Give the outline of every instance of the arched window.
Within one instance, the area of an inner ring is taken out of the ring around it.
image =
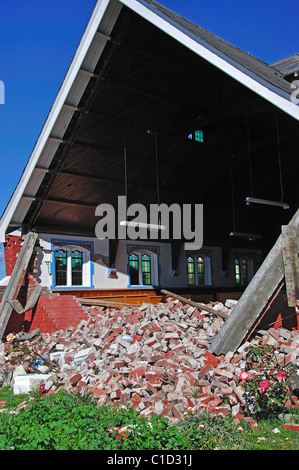
[[[144,254],[141,255],[142,263],[142,275],[143,285],[151,285],[151,262],[150,255],[144,253]]]
[[[194,285],[195,283],[195,271],[194,260],[192,257],[188,257],[187,263],[188,281],[189,285]]]
[[[190,286],[193,285],[203,286],[208,285],[212,285],[211,255],[207,253],[199,253],[192,255],[188,256],[187,261],[187,269],[188,283]]]
[[[241,278],[240,265],[240,261],[237,259],[236,258],[234,262],[235,268],[235,280],[237,285],[240,285],[241,283]]]
[[[242,262],[242,270],[243,284],[246,285],[248,284],[248,264],[246,259],[243,259]]]
[[[205,271],[204,260],[202,257],[198,257],[197,260],[197,266],[198,280],[198,284],[205,284]]]
[[[54,250],[54,268],[52,272],[53,276],[53,288],[62,287],[62,288],[73,287],[91,287],[91,262],[90,251],[84,247],[73,245],[63,245]]]
[[[138,285],[139,283],[139,265],[138,254],[133,253],[129,255],[129,267],[130,283],[133,285]]]
[[[55,253],[55,280],[57,285],[66,286],[67,284],[67,251],[60,249],[62,250],[57,250]]]
[[[71,251],[72,276],[72,285],[82,285],[83,283],[83,254],[80,250]]]
[[[234,263],[235,281],[237,286],[247,286],[254,274],[254,267],[253,258],[249,256],[246,255],[246,258],[244,255],[240,254],[240,256],[236,255],[235,254]]]
[[[140,249],[133,252],[129,253],[129,286],[148,286],[159,285],[158,278],[158,256],[157,254],[146,249]]]

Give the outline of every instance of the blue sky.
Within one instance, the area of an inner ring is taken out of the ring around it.
[[[52,0],[48,2],[44,0],[0,0],[0,80],[5,84],[5,104],[0,104],[0,214],[2,214],[17,184],[38,137],[63,80],[97,0]],[[161,3],[216,35],[266,62],[271,63],[299,51],[298,28],[298,10],[299,0],[271,0],[266,1],[208,0],[160,0]]]

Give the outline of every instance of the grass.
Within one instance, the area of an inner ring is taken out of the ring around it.
[[[283,424],[287,421],[284,419],[271,419],[258,421],[258,429],[246,429],[242,423],[243,432],[237,432],[237,427],[231,425],[231,420],[227,418],[221,425],[216,427],[210,418],[200,415],[200,420],[205,418],[205,438],[209,446],[217,446],[216,442],[232,440],[230,448],[236,448],[244,450],[299,450],[299,433],[295,431],[283,429]],[[173,436],[173,443],[180,441],[181,431],[188,432],[188,442],[194,442],[198,446],[198,439],[203,439],[203,434],[198,431],[199,418],[192,417],[182,425],[178,425],[177,429],[172,428]],[[17,408],[19,404],[28,398],[29,394],[14,395],[12,388],[7,386],[0,388],[0,401],[6,401],[8,404],[5,409],[13,410]],[[170,428],[157,417],[155,431],[155,435],[147,435],[147,430],[140,440],[140,446],[144,445],[144,438],[152,439],[148,445],[150,446],[152,442],[156,442],[157,436],[157,432],[161,434],[159,438],[162,442],[163,438],[170,446],[169,436]],[[111,426],[118,424],[112,421],[115,420],[115,410],[109,412],[109,406],[106,411],[101,411],[101,421],[105,420],[106,426]],[[82,410],[87,409],[91,402],[82,396],[77,395],[72,403]],[[91,423],[98,418],[97,411],[89,409],[85,418],[90,414]],[[296,409],[292,417],[292,422],[298,424],[299,422],[299,410]],[[61,410],[53,411],[53,424],[57,416],[61,416]],[[135,418],[137,424],[138,420],[134,413],[128,416],[134,426]],[[64,421],[61,425],[61,433],[66,432],[66,425]],[[81,420],[85,412],[81,411],[79,417]],[[278,429],[280,433],[273,433],[273,429]],[[29,426],[32,434],[33,422]],[[114,442],[108,439],[107,444]],[[181,444],[184,448],[184,442],[182,439]],[[60,406],[52,404],[53,407]],[[74,421],[70,422],[74,425]],[[21,422],[26,426],[26,423]]]
[[[244,450],[299,450],[299,433],[291,430],[287,430],[283,428],[284,420],[278,420],[270,419],[266,420],[258,421],[258,429],[243,430]],[[294,414],[294,418],[293,422],[299,422],[299,413]],[[280,433],[273,433],[273,429],[278,429]]]
[[[0,401],[4,401],[8,403],[6,407],[4,407],[11,410],[17,408],[19,404],[28,399],[28,394],[24,394],[14,395],[13,392],[12,388],[8,386],[5,386],[0,388]]]

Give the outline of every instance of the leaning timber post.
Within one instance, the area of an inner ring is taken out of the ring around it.
[[[19,254],[9,281],[4,293],[0,307],[0,341],[5,331],[6,327],[10,318],[13,308],[12,302],[16,299],[18,295],[28,267],[38,236],[36,233],[31,232],[24,236],[23,244]]]
[[[239,346],[258,318],[263,311],[283,280],[285,273],[284,268],[282,235],[280,235],[259,269],[244,292],[217,335],[211,340],[210,349],[215,355],[224,354],[230,351],[234,352]],[[288,225],[295,227],[297,239],[299,235],[299,209]]]

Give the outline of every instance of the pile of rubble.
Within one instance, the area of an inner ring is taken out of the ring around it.
[[[247,346],[257,344],[270,344],[277,348],[277,359],[282,368],[291,364],[298,370],[299,342],[299,331],[272,328],[258,333],[255,338],[239,347],[237,351],[218,356],[213,355],[209,349],[209,342],[217,333],[225,320],[219,316],[208,313],[169,297],[165,302],[157,305],[147,304],[119,309],[90,309],[89,320],[81,322],[76,328],[72,327],[49,334],[38,334],[30,339],[19,334],[0,345],[0,383],[13,385],[15,394],[42,383],[44,393],[53,393],[62,388],[71,391],[81,390],[91,393],[101,404],[116,403],[134,406],[142,416],[149,417],[155,414],[164,416],[175,422],[182,419],[186,412],[208,411],[216,415],[233,415],[237,424],[244,416],[244,390],[239,376],[246,368]],[[229,314],[237,301],[227,300],[225,304],[219,303],[213,304],[214,309]],[[294,395],[293,405],[298,401]]]

